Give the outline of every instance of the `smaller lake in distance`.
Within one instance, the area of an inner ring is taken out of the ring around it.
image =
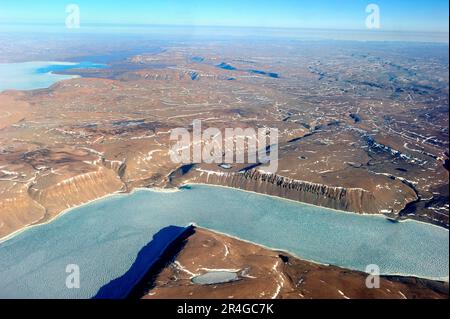
[[[70,62],[25,62],[23,63],[0,63],[0,92],[7,90],[30,90],[47,88],[57,82],[78,77],[77,75],[71,75],[55,74],[54,72],[58,72],[74,69],[80,69],[103,68],[107,67],[106,65],[87,62],[74,63]]]
[[[192,278],[192,282],[199,285],[212,285],[232,282],[238,280],[239,278],[237,274],[233,272],[225,271],[212,271],[202,275]]]

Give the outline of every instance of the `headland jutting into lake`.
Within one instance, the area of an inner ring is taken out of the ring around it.
[[[0,284],[2,293],[6,297],[36,297],[89,298],[97,294],[99,289],[127,272],[134,262],[139,251],[149,243],[151,237],[169,225],[184,226],[192,223],[266,246],[288,251],[305,259],[363,271],[371,264],[377,264],[383,274],[400,274],[439,279],[448,278],[448,231],[439,227],[411,221],[397,224],[390,223],[383,217],[349,214],[232,189],[211,186],[189,185],[176,192],[161,192],[149,190],[139,190],[127,195],[117,195],[76,208],[50,223],[31,228],[0,244],[0,261],[2,265]],[[83,271],[82,289],[70,290],[65,288],[66,264],[78,264]]]

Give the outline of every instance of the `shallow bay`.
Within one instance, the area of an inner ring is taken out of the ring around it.
[[[98,64],[94,64],[87,62],[78,63],[64,62],[26,62],[22,63],[0,63],[0,92],[6,90],[28,90],[48,88],[56,82],[77,77],[76,75],[71,75],[55,74],[54,72],[78,68],[98,68],[103,66]]]

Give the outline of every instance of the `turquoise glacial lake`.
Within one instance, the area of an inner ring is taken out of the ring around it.
[[[78,77],[74,75],[64,75],[56,74],[53,72],[79,68],[101,68],[107,66],[86,62],[77,63],[65,62],[26,62],[22,63],[0,63],[0,92],[6,90],[30,90],[47,88],[59,81]]]
[[[171,193],[148,190],[140,190],[128,195],[113,196],[76,208],[47,224],[27,229],[0,244],[0,298],[89,298],[94,296],[101,287],[124,274],[132,265],[142,247],[149,243],[159,230],[170,225],[186,226],[191,223],[269,247],[285,250],[305,259],[364,271],[367,265],[377,264],[383,274],[405,274],[423,277],[449,279],[449,232],[445,229],[417,222],[392,223],[380,216],[365,216],[341,212],[232,189],[202,185],[192,185]],[[74,263],[80,268],[80,289],[70,289],[66,288],[66,266]]]

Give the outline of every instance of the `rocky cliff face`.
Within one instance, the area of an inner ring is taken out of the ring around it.
[[[265,174],[255,170],[233,173],[227,173],[195,169],[184,176],[183,181],[193,183],[201,183],[232,187],[244,190],[275,196],[324,207],[352,212],[360,213],[379,214],[383,208],[372,193],[363,189],[357,188],[349,188],[335,187],[287,178],[282,176],[270,174]]]
[[[45,208],[34,201],[25,193],[21,193],[16,196],[5,199],[0,201],[0,212],[2,213],[2,217],[0,221],[0,239],[26,226],[39,221],[45,216]]]
[[[0,201],[0,211],[3,217],[0,221],[0,238],[28,225],[45,222],[53,218],[65,210],[117,192],[128,192],[137,187],[145,187],[146,183],[137,181],[129,182],[123,176],[128,167],[124,162],[100,160],[96,165],[96,170],[56,179],[43,177],[36,182],[24,186],[13,196]],[[262,173],[256,169],[241,171],[224,171],[210,170],[193,165],[186,165],[165,176],[154,175],[150,186],[170,187],[179,186],[186,183],[200,183],[230,187],[283,198],[324,207],[356,213],[377,214],[384,213],[387,205],[391,199],[381,197],[380,193],[374,192],[360,188],[338,187],[292,179],[278,175]]]
[[[0,165],[0,239],[24,227],[49,221],[65,210],[114,193],[128,191],[122,179],[126,166],[125,161],[113,160],[107,160],[102,153],[89,148],[74,149],[67,147],[57,149],[40,148],[33,151],[11,153],[3,152],[1,159],[11,162],[8,166]]]
[[[64,180],[58,183],[42,189],[30,188],[28,192],[31,198],[42,206],[46,208],[45,220],[52,218],[64,210],[73,207],[78,206],[85,203],[122,190],[124,186],[118,175],[112,170],[101,167],[96,171],[90,172],[72,177]]]

